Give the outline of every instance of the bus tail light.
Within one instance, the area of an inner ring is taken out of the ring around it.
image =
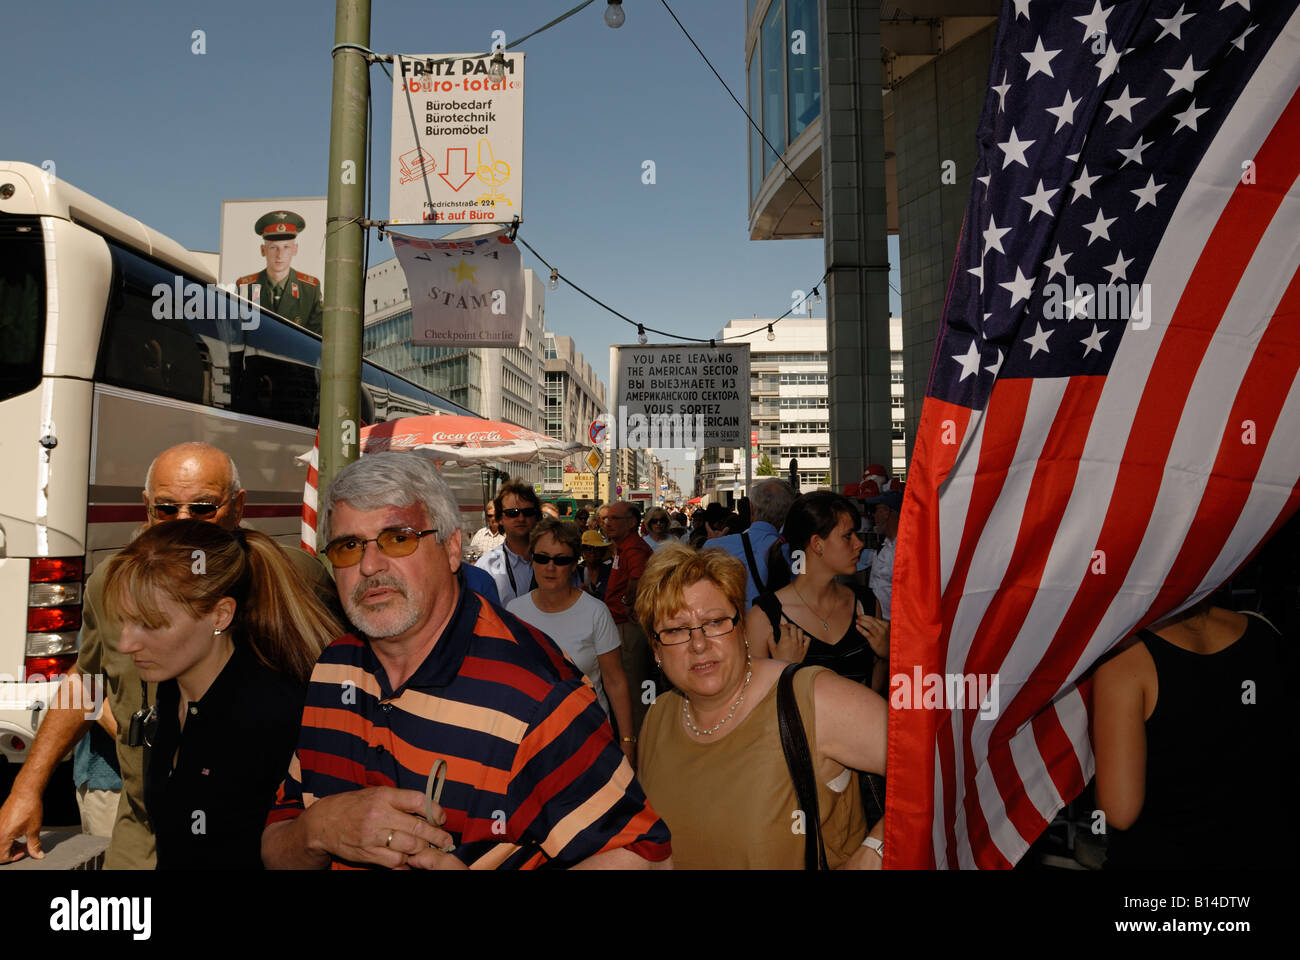
[[[65,673],[76,663],[82,616],[84,557],[49,558],[39,557],[30,559],[26,641],[24,666],[27,678],[43,677],[51,680]]]
[[[68,671],[74,666],[77,660],[77,654],[73,653],[63,656],[34,658],[30,657],[25,660],[25,668],[29,682],[41,679],[54,680],[67,675]]]

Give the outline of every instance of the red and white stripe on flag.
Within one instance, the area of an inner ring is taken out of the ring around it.
[[[900,677],[997,676],[996,709],[921,708],[891,699],[885,851],[887,867],[1004,868],[1015,864],[1064,804],[1079,794],[1093,774],[1088,676],[1102,657],[1130,633],[1204,597],[1233,574],[1300,504],[1300,124],[1300,14],[1292,13],[1194,169],[1144,276],[1153,290],[1148,329],[1125,329],[1107,376],[1013,377],[998,374],[982,410],[926,396],[909,475],[894,569],[891,695],[902,689]],[[934,365],[957,351],[947,327],[941,333]],[[1243,160],[1250,160],[1253,177],[1243,179]]]

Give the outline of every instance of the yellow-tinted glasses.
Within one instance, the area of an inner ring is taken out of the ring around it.
[[[364,539],[355,536],[338,538],[325,547],[324,552],[334,567],[349,567],[358,564],[363,556],[366,544],[374,541],[384,554],[391,557],[405,557],[415,552],[424,536],[437,533],[436,529],[417,531],[409,527],[385,529],[374,538]]]

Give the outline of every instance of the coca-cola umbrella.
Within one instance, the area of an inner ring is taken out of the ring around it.
[[[362,455],[386,451],[413,451],[441,463],[465,465],[484,464],[500,461],[523,463],[542,461],[559,461],[586,448],[581,442],[553,438],[513,424],[455,415],[426,415],[417,417],[400,418],[362,428],[360,440]],[[303,507],[302,547],[315,553],[317,500],[317,451],[315,447],[297,458],[308,465]]]

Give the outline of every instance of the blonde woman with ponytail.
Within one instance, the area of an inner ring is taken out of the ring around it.
[[[345,631],[280,548],[266,535],[242,528],[232,532],[200,520],[177,520],[149,528],[110,562],[103,599],[107,617],[122,624],[120,651],[132,657],[142,682],[158,682],[156,704],[146,704],[131,724],[146,750],[145,802],[154,831],[159,869],[260,869],[260,839],[269,807],[294,753],[308,679],[320,651]]]

